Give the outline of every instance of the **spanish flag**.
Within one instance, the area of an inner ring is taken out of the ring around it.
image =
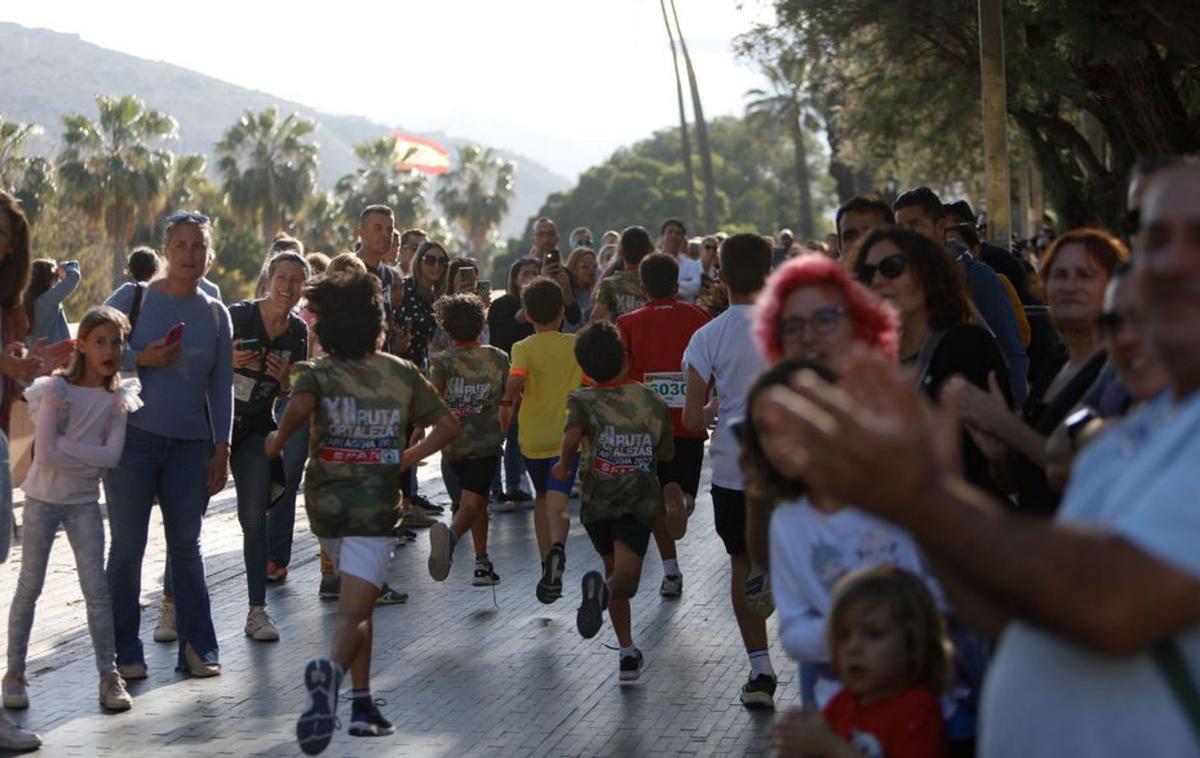
[[[427,139],[396,131],[390,135],[396,139],[395,158],[397,170],[414,170],[429,174],[444,174],[450,171],[450,158],[448,150],[441,145]]]

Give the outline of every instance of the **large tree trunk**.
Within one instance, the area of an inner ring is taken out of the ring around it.
[[[677,91],[677,99],[680,123],[681,147],[687,197],[687,224],[689,228],[695,228],[696,220],[696,192],[691,149],[683,95],[682,85],[677,56],[674,35],[666,13],[665,0],[660,0],[660,6],[669,39]]]
[[[689,81],[696,127],[698,148],[700,155],[704,185],[704,202],[703,206],[704,226],[703,233],[711,233],[717,231],[718,225],[716,206],[715,183],[710,145],[697,82],[684,37],[678,19],[674,1],[671,0],[671,8]]]
[[[806,239],[812,238],[815,232],[815,228],[810,181],[807,162],[807,154],[801,116],[801,110],[798,103],[793,102],[792,110],[790,118],[790,133],[794,149],[794,169],[798,192],[799,206],[800,236]]]

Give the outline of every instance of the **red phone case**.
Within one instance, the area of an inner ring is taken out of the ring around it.
[[[165,345],[172,345],[178,342],[182,339],[185,324],[181,322],[173,326],[166,334],[164,340]]]

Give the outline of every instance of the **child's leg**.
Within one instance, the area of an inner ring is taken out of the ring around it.
[[[556,490],[548,490],[544,498],[548,532],[550,544],[565,544],[568,535],[570,522],[568,509],[569,493]]]
[[[661,502],[656,510],[652,528],[652,534],[661,558],[664,561],[677,559],[677,552],[674,538],[668,532],[666,521],[666,512],[664,506]]]
[[[64,514],[63,520],[66,532],[75,557],[79,582],[85,601],[88,626],[93,645],[98,672],[102,678],[116,671],[115,656],[115,643],[112,608],[107,585],[103,573],[105,538],[104,526],[98,503],[91,504],[71,506],[72,510]]]
[[[618,537],[614,542],[613,554],[604,557],[609,593],[609,615],[619,643],[623,648],[632,647],[630,599],[636,594],[640,580],[642,565],[642,557]]]
[[[36,601],[44,585],[48,560],[60,519],[58,506],[27,498],[23,509],[22,548],[22,561],[16,589],[10,607],[8,626],[7,672],[9,676],[24,674],[28,643],[34,618]]]
[[[374,584],[350,574],[341,573],[341,587],[330,657],[343,669],[351,672],[352,684],[355,689],[369,689],[369,674],[372,639],[371,618],[379,590]]]
[[[537,491],[534,501],[534,523],[540,558],[544,562],[551,543],[550,522],[547,507],[546,491]]]
[[[486,507],[488,498],[477,493],[464,490],[461,495],[459,509],[452,523],[451,528],[457,537],[462,537],[469,528],[471,532],[476,556],[487,555],[487,549],[489,518]]]

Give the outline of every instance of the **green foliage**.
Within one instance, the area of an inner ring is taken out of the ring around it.
[[[428,183],[425,176],[415,171],[401,171],[396,168],[398,158],[395,137],[389,136],[354,145],[354,152],[362,165],[353,173],[339,179],[334,190],[341,204],[346,223],[354,228],[363,209],[374,204],[388,205],[394,210],[396,227],[400,229],[415,226],[428,212],[425,199]]]
[[[260,224],[262,239],[267,240],[290,223],[289,214],[294,215],[302,209],[315,190],[318,145],[306,139],[316,130],[316,122],[293,113],[281,118],[278,109],[273,106],[257,113],[247,110],[217,144],[218,168],[228,204],[243,222]]]
[[[475,145],[459,147],[456,168],[438,177],[436,197],[449,222],[458,228],[465,243],[465,252],[485,264],[494,250],[496,231],[515,194],[514,183],[515,166],[512,162],[498,157],[491,148]]]
[[[608,229],[619,230],[634,224],[644,225],[654,236],[665,218],[685,218],[687,209],[686,185],[678,157],[681,153],[680,130],[673,128],[657,132],[650,138],[615,152],[609,160],[582,173],[576,186],[567,192],[552,194],[538,213],[556,220],[562,233],[577,225],[589,226],[596,236]],[[768,119],[721,117],[709,122],[708,129],[713,155],[717,217],[720,231],[735,227],[770,232],[784,225],[800,227],[796,174],[792,171],[794,147],[789,130]],[[812,188],[816,231],[821,234],[829,223],[820,215],[829,208],[829,180],[823,179]],[[822,148],[810,133],[803,138],[807,153],[806,167],[810,177],[824,175]],[[522,239],[510,241],[510,250],[525,251],[531,247],[532,218]],[[688,229],[694,235],[718,230]]]

